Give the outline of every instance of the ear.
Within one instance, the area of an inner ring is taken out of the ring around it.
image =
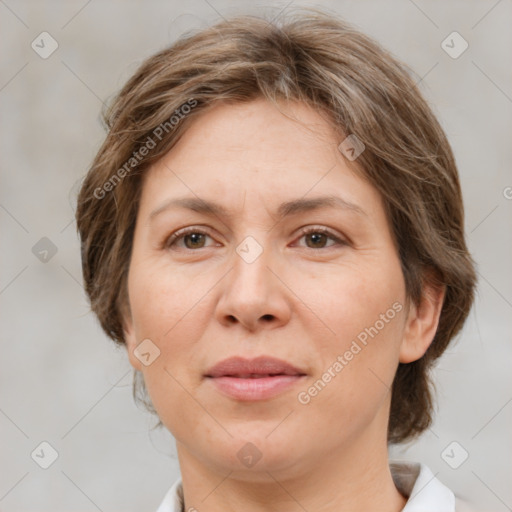
[[[127,350],[130,363],[135,370],[142,371],[143,366],[140,360],[134,355],[134,351],[138,344],[137,338],[135,332],[131,315],[131,313],[124,311],[122,315],[123,330],[125,343]]]
[[[411,303],[407,318],[399,354],[399,361],[402,363],[408,363],[420,359],[425,353],[435,337],[446,292],[446,288],[444,284],[439,284],[433,275],[429,274],[423,285],[423,291],[420,304],[417,306]]]

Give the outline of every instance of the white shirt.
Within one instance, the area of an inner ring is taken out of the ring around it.
[[[407,503],[401,512],[470,512],[466,503],[456,498],[453,492],[436,478],[426,465],[417,463],[392,461],[389,466],[395,485],[402,494],[408,498]],[[184,512],[182,481],[180,477],[168,491],[156,512]]]

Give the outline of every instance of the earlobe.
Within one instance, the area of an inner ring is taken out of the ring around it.
[[[424,283],[422,299],[419,305],[411,304],[406,322],[402,343],[400,348],[399,361],[402,363],[408,363],[420,359],[425,353],[435,337],[444,300],[446,291],[446,287],[432,280]]]

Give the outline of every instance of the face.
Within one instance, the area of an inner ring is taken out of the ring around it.
[[[351,169],[338,148],[341,141],[317,112],[298,102],[285,109],[301,122],[293,121],[263,99],[244,104],[215,106],[195,121],[175,147],[146,173],[137,219],[128,282],[131,317],[126,319],[126,338],[131,364],[143,373],[148,392],[162,422],[176,438],[179,456],[222,471],[239,471],[240,478],[257,478],[250,461],[259,459],[255,468],[277,472],[299,472],[360,447],[385,442],[390,398],[389,388],[402,353],[407,324],[404,280],[379,193]],[[234,356],[238,359],[213,371],[216,364]],[[274,358],[282,362],[255,360],[262,357]]]

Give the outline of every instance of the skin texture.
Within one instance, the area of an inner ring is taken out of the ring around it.
[[[379,192],[353,172],[337,147],[341,142],[318,112],[299,102],[282,108],[309,127],[287,117],[269,103],[261,99],[243,104],[218,104],[197,118],[174,148],[146,173],[136,226],[128,282],[130,314],[124,321],[130,363],[143,374],[150,397],[161,419],[176,439],[186,510],[297,511],[401,511],[406,501],[394,486],[389,469],[386,437],[391,385],[398,363],[418,360],[432,343],[445,291],[428,288],[420,307],[407,307],[404,280]],[[239,401],[221,394],[204,374],[216,363],[230,356],[254,357],[267,354],[287,361],[307,373],[300,383],[276,397],[256,402]],[[403,306],[307,405],[296,398],[323,375],[364,329],[374,325],[396,302]],[[277,209],[281,202],[333,194],[358,205],[366,214],[330,207],[278,217]],[[218,202],[228,210],[229,217],[204,214],[175,206],[151,218],[149,214],[170,199],[185,196]],[[161,354],[147,367],[134,354],[134,348],[147,338],[159,348]],[[256,260],[248,264],[235,249],[249,235],[264,249]],[[247,468],[236,454],[250,441],[262,456],[255,465]],[[182,238],[166,248],[165,243],[174,232],[192,226],[208,235]],[[301,234],[303,227],[326,228],[341,240]]]

